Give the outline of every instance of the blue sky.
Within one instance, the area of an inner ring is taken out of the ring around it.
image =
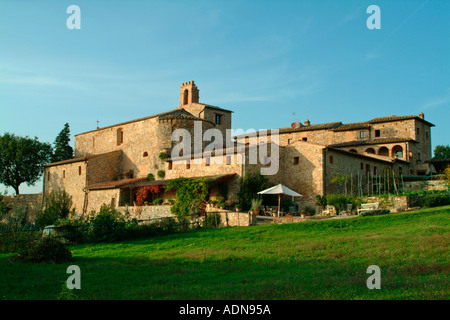
[[[105,126],[169,110],[178,106],[180,83],[194,80],[200,90],[200,101],[233,110],[233,129],[266,129],[290,126],[294,119],[302,122],[307,118],[313,123],[337,121],[348,122],[364,121],[380,116],[425,114],[425,119],[437,125],[432,130],[432,145],[449,144],[450,130],[450,1],[433,0],[425,1],[402,0],[302,1],[229,0],[189,1],[94,1],[70,0],[40,1],[0,0],[0,134],[10,132],[23,136],[37,136],[39,140],[52,143],[65,123],[69,122],[72,135],[95,129],[97,120]],[[74,4],[81,8],[81,30],[71,30],[66,27],[67,7]],[[365,11],[372,4],[381,8],[381,30],[368,30],[366,22],[370,15]],[[39,192],[43,186],[39,183],[34,187],[20,186],[21,193]]]

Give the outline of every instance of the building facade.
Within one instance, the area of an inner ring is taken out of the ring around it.
[[[221,186],[226,185],[228,189],[228,202],[236,202],[240,179],[251,173],[257,173],[271,165],[277,159],[278,166],[276,172],[266,176],[274,183],[281,183],[303,195],[300,201],[301,205],[314,203],[315,196],[336,192],[335,178],[345,176],[367,182],[388,171],[400,176],[427,174],[434,168],[427,163],[431,158],[431,128],[435,125],[425,120],[422,113],[417,116],[389,116],[356,123],[344,123],[338,122],[313,124],[309,121],[292,123],[290,127],[276,129],[277,139],[273,139],[273,131],[266,135],[261,132],[232,137],[229,132],[232,126],[232,111],[199,102],[199,88],[191,81],[182,84],[180,88],[180,103],[178,107],[170,111],[82,133],[75,136],[75,159],[48,164],[44,170],[44,196],[55,190],[63,189],[71,195],[76,213],[83,214],[99,209],[102,204],[108,204],[114,207],[134,206],[136,190],[145,186],[157,185],[164,186],[170,180],[181,177],[190,178],[204,177],[210,181],[212,197],[219,195]],[[196,152],[173,156],[174,150],[180,144],[173,137],[178,131],[193,138],[186,140],[184,135],[181,139]],[[197,137],[200,132],[202,138],[210,128],[220,132],[221,144],[211,149],[211,145]],[[262,147],[268,155],[251,159],[252,151],[261,154]],[[175,195],[168,193],[160,195],[165,202]]]

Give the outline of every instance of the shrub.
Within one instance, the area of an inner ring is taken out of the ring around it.
[[[316,195],[316,205],[321,207],[324,208],[327,204],[327,198],[326,196]]]
[[[83,221],[78,220],[63,219],[56,222],[56,227],[54,230],[57,236],[63,239],[63,241],[74,244],[77,244],[85,242],[86,238],[83,232],[84,226]]]
[[[273,186],[273,184],[264,176],[258,173],[253,173],[255,174],[250,174],[240,179],[240,189],[238,193],[239,204],[240,203],[242,204],[245,211],[250,209],[251,205],[251,201],[258,196],[258,192],[264,190]],[[267,195],[265,197],[265,201],[268,202],[275,200],[276,196]]]
[[[376,209],[374,210],[370,210],[361,212],[360,215],[363,216],[371,216],[376,215],[389,214],[390,212],[390,210],[388,209]]]
[[[72,206],[72,197],[64,190],[57,190],[51,192],[49,196],[45,200],[45,206],[44,210],[38,213],[35,223],[38,225],[43,226],[55,224],[58,219],[64,219],[68,217]]]
[[[154,199],[153,204],[156,205],[161,205],[163,203],[163,199],[159,198],[155,198],[157,199]]]
[[[361,199],[356,197],[343,195],[335,194],[331,194],[326,197],[326,201],[327,205],[330,205],[335,206],[338,211],[340,211],[345,210],[348,204],[352,204],[353,208],[355,208],[361,204]]]
[[[164,152],[161,152],[158,157],[159,157],[160,160],[164,160],[168,158],[168,154]]]
[[[251,210],[255,210],[260,208],[262,204],[262,198],[256,198],[251,200]]]
[[[13,230],[17,231],[24,227],[26,223],[26,212],[27,210],[26,205],[14,205],[12,208],[5,217],[4,219],[6,223],[6,225],[9,230]]]
[[[417,195],[413,201],[413,205],[415,206],[426,207],[434,207],[439,206],[450,205],[450,194],[436,193],[426,193],[428,194]]]
[[[103,204],[100,209],[99,213],[91,212],[91,215],[88,219],[90,226],[88,234],[89,240],[93,242],[110,242],[122,240],[126,237],[126,231],[125,226],[126,224],[125,219],[119,212],[108,205]]]
[[[316,211],[316,209],[314,207],[310,206],[305,206],[304,209],[306,213],[310,213],[311,215],[315,215]]]
[[[147,180],[150,181],[154,181],[155,179],[154,175],[151,173],[150,172],[147,176]]]
[[[165,176],[165,171],[163,170],[159,170],[157,173],[158,177],[160,178],[164,178]]]
[[[57,239],[51,236],[46,236],[34,244],[28,249],[21,253],[13,256],[12,261],[25,261],[39,263],[63,263],[73,261],[73,259],[71,251],[65,247],[63,243]]]

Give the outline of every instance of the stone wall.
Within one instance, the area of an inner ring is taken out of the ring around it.
[[[409,196],[397,196],[381,197],[377,197],[373,196],[375,197],[367,197],[363,198],[364,203],[372,203],[377,202],[379,203],[379,207],[383,209],[388,209],[392,211],[390,212],[397,212],[404,211],[411,208],[411,197]]]
[[[239,212],[221,209],[212,207],[214,208],[207,208],[207,215],[213,215],[217,214],[220,218],[221,226],[228,226],[232,227],[237,226],[248,226],[252,225],[256,223],[256,217],[246,212]]]
[[[444,180],[430,180],[428,181],[420,181],[404,182],[405,188],[408,191],[423,191],[442,190],[448,190],[448,185],[446,181]]]
[[[103,204],[110,205],[115,208],[119,204],[120,189],[101,189],[99,190],[90,190],[87,195],[86,212],[88,214],[92,211],[98,212],[98,211]]]
[[[37,213],[39,212],[41,208],[43,195],[41,192],[37,194],[22,194],[14,196],[5,196],[4,199],[5,203],[11,207],[23,207],[26,213],[26,219],[27,223],[31,223],[35,221]]]
[[[70,195],[72,196],[72,208],[74,208],[77,214],[81,214],[84,208],[85,196],[84,189],[86,185],[86,174],[87,162],[83,160],[47,167],[44,170],[44,194],[47,195],[54,191],[63,189]]]
[[[121,167],[122,155],[122,151],[117,151],[109,153],[100,155],[96,157],[93,157],[88,160],[87,173],[87,185],[118,180]]]
[[[126,206],[128,207],[123,206],[117,207],[117,210],[122,213],[129,212],[131,218],[141,219],[144,220],[161,218],[168,217],[175,217],[170,210],[170,205],[150,205],[148,206],[142,206],[138,207],[134,206]]]
[[[280,160],[281,168],[281,177],[282,181],[278,182],[297,192],[303,196],[295,198],[299,206],[310,205],[314,205],[316,201],[315,196],[323,193],[323,156],[322,154],[323,146],[318,145],[307,142],[298,141],[290,145],[282,148]]]

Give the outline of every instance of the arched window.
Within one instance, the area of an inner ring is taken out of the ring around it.
[[[148,157],[148,152],[144,152],[143,157]]]
[[[122,144],[124,139],[123,139],[124,137],[122,128],[118,128],[120,129],[117,129],[117,145],[121,145]]]
[[[188,104],[188,98],[189,92],[186,88],[184,91],[183,102],[183,104],[186,105]]]
[[[392,153],[394,157],[396,156],[401,159],[402,157],[403,159],[403,148],[399,145],[397,145],[392,148]]]
[[[364,151],[367,152],[365,153],[376,154],[375,150],[373,148],[369,148]]]
[[[389,156],[389,150],[388,148],[383,146],[384,147],[381,147],[378,151],[378,155],[385,156]]]

